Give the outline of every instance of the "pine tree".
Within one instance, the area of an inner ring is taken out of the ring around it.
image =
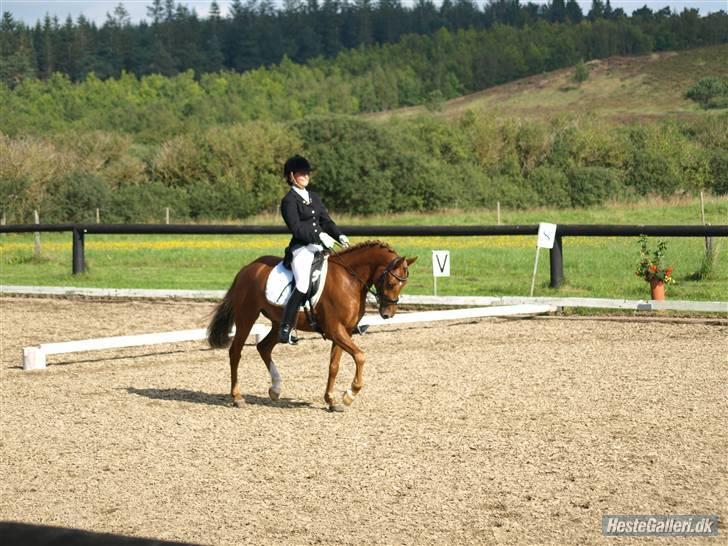
[[[26,79],[34,78],[36,74],[35,52],[32,47],[27,30],[23,24],[15,23],[10,12],[4,12],[0,21],[0,56],[3,60],[0,64],[0,81],[13,88]]]
[[[566,9],[565,5],[564,0],[552,0],[552,1],[548,8],[549,18],[550,22],[557,22],[562,23],[566,21]]]
[[[614,14],[610,1],[611,0],[606,0],[606,2],[604,8],[604,18],[607,19],[612,19]]]
[[[162,4],[162,0],[152,0],[152,5],[147,7],[147,14],[152,20],[152,25],[157,25],[161,23],[164,17],[164,8]]]
[[[580,6],[576,0],[568,0],[566,4],[566,16],[569,21],[573,23],[579,23],[583,18],[583,13]]]
[[[592,0],[591,8],[588,14],[588,18],[592,21],[604,17],[604,3],[600,0]]]

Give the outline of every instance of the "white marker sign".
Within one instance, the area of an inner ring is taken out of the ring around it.
[[[450,277],[450,256],[449,251],[436,251],[432,250],[433,276],[436,277]]]
[[[557,226],[556,224],[548,223],[539,223],[538,237],[537,246],[540,248],[545,248],[552,249],[554,245],[555,238]]]

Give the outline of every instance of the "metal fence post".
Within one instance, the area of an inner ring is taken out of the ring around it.
[[[550,288],[557,288],[562,285],[564,281],[563,266],[563,260],[562,237],[557,234],[555,238],[554,245],[550,252],[550,274],[551,278],[550,283]]]
[[[85,271],[85,256],[84,239],[85,231],[81,226],[74,225],[72,229],[72,272],[74,275],[86,272]]]

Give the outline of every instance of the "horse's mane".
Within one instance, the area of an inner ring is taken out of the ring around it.
[[[382,241],[378,240],[370,240],[350,246],[336,253],[337,256],[346,256],[354,252],[365,249],[377,247],[386,249],[397,256],[397,253],[390,245]]]

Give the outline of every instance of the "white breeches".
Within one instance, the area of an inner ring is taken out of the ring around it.
[[[306,294],[309,289],[311,270],[312,263],[314,259],[315,253],[323,250],[322,245],[311,244],[297,248],[293,252],[292,269],[295,281],[296,289],[300,292]]]

